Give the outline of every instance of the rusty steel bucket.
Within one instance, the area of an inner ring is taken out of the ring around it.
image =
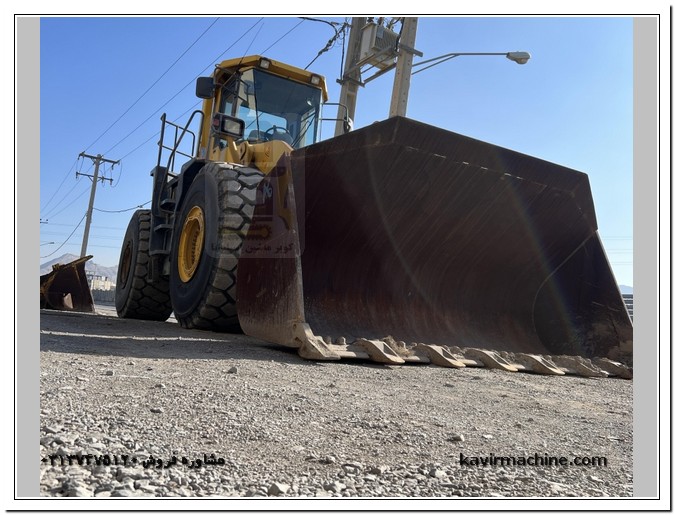
[[[336,359],[350,342],[385,340],[532,354],[604,357],[632,363],[632,325],[599,237],[588,177],[584,173],[405,118],[397,117],[296,151],[260,184],[261,202],[256,208],[252,226],[269,224],[270,239],[246,238],[237,270],[237,310],[242,328],[247,334],[284,345],[297,347],[309,357],[318,357],[310,347],[321,347],[325,359]]]
[[[85,273],[85,263],[94,256],[89,255],[78,259],[66,264],[55,264],[52,271],[40,277],[40,309],[48,309],[84,312],[94,312],[94,303]]]

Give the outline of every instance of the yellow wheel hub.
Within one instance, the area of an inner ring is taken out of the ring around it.
[[[180,279],[185,283],[189,282],[193,277],[198,265],[203,251],[205,230],[203,210],[197,206],[193,206],[190,210],[184,222],[180,235],[177,259],[177,266]]]
[[[121,261],[120,272],[121,284],[119,285],[123,288],[126,285],[131,267],[132,253],[132,247],[131,242],[127,242],[127,245],[125,246]]]

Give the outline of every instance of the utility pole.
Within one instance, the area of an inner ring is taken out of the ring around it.
[[[405,116],[414,56],[423,56],[422,52],[414,49],[418,21],[416,17],[400,18],[402,25],[401,31],[397,38],[395,46],[391,39],[392,30],[388,28],[380,33],[378,28],[376,46],[362,49],[364,26],[368,28],[368,18],[359,18],[353,17],[351,23],[349,40],[345,64],[346,70],[338,83],[342,85],[339,103],[347,109],[349,116],[353,119],[355,115],[356,101],[359,86],[363,87],[369,82],[395,68],[396,72],[391,100],[389,117],[398,116]],[[362,78],[362,66],[368,67],[363,74],[374,68],[380,69],[366,78]],[[345,132],[342,124],[336,123],[335,136],[339,136]],[[383,17],[379,19],[378,26],[382,24]],[[373,45],[373,41],[367,41],[368,46]],[[374,36],[371,31],[366,38]],[[362,58],[362,50],[365,54]]]
[[[340,98],[339,103],[346,108],[348,116],[353,119],[355,110],[358,87],[362,86],[360,68],[355,66],[359,60],[363,27],[366,25],[366,17],[352,17],[348,44],[345,62],[345,73],[338,82],[341,84]],[[338,121],[335,128],[335,137],[344,133],[344,125]],[[341,118],[338,114],[337,118]]]
[[[104,181],[108,180],[112,185],[112,178],[99,178],[98,175],[100,163],[105,162],[111,163],[113,167],[120,162],[106,159],[99,154],[95,156],[86,154],[82,152],[78,155],[81,157],[86,157],[94,160],[95,166],[94,175],[82,174],[76,171],[76,176],[82,175],[93,178],[88,209],[87,211],[85,227],[80,257],[85,257],[87,248],[90,227],[97,184],[99,180]]]
[[[406,17],[403,21],[403,26],[401,31],[399,45],[399,55],[396,62],[396,69],[391,101],[389,117],[400,116],[406,116],[408,96],[409,93],[415,42],[418,18],[414,17]]]

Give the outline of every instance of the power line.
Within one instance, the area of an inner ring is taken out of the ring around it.
[[[75,228],[62,244],[55,250],[51,253],[45,256],[40,256],[40,259],[48,258],[60,250],[70,239],[77,230],[84,220],[86,216],[86,212],[82,217],[80,221]]]
[[[52,218],[63,212],[66,208],[72,207],[72,204],[76,202],[85,193],[90,189],[88,187],[83,190],[76,198],[71,201],[62,209],[57,212],[54,211],[68,198],[68,196],[82,183],[78,180],[70,190],[61,199],[58,203],[54,205],[50,211],[45,217],[47,219]]]
[[[94,229],[109,230],[122,230],[124,229],[119,227],[103,226],[93,225],[90,227]],[[46,224],[50,226],[63,227],[75,227],[75,224],[51,223]],[[46,234],[44,231],[42,234]],[[62,233],[57,233],[60,234]]]
[[[183,91],[188,87],[194,83],[194,78],[163,104],[153,113],[134,129],[103,154],[107,154],[128,138],[151,119],[163,108]],[[260,18],[220,54],[196,76],[199,76],[207,70],[232,48],[238,43],[252,30],[262,22],[264,18]],[[69,206],[61,210],[54,214],[54,209],[58,207],[75,189],[77,186],[76,184],[59,202],[58,204],[52,207],[52,211],[48,215],[55,216],[60,214],[68,208]],[[218,17],[200,36],[171,66],[174,66],[178,61],[218,20]],[[121,116],[113,124],[117,123],[122,116],[127,112],[166,74],[166,72],[150,86],[136,102]],[[158,131],[156,134],[146,140],[141,144],[125,155],[124,158],[126,157],[140,148],[159,133]],[[71,203],[76,201],[83,196],[86,191],[85,189],[81,194],[76,197]],[[69,172],[75,167],[79,159],[77,159]],[[88,146],[91,146],[103,136],[103,133],[96,141]],[[51,197],[55,197],[58,192],[58,188],[55,194]],[[198,105],[201,102],[197,102],[193,107]],[[285,36],[288,32],[277,41],[277,42]],[[112,127],[112,124],[106,131]],[[123,212],[127,210],[122,210],[119,212]],[[120,179],[121,177],[121,170],[120,172]],[[93,167],[93,163],[90,167]]]
[[[40,209],[41,212],[47,208],[67,179],[67,178],[76,166],[79,160],[79,155],[78,157],[75,161],[71,167],[67,172],[63,178],[63,179],[55,191],[44,206],[44,207]]]
[[[258,29],[249,43],[241,58],[239,62],[240,65],[244,58],[244,57],[248,54],[249,50],[254,42],[255,42],[261,30],[264,25],[264,22]]]
[[[54,212],[63,202],[67,200],[70,194],[78,187],[79,181],[79,176],[81,173],[82,168],[80,165],[80,171],[76,171],[75,177],[76,181],[72,188],[64,195],[60,199],[56,204],[52,206],[50,210],[45,214],[44,218],[48,219]],[[93,164],[86,170],[89,172],[93,166]]]
[[[100,136],[85,149],[85,152],[97,142],[114,126],[149,92],[180,60],[213,26],[220,18],[216,18],[199,36],[163,73],[145,90],[138,99],[132,103],[130,107],[125,110]]]
[[[279,38],[267,48],[260,53],[263,54],[263,55],[289,34],[296,28],[306,20],[302,19],[298,22],[298,23],[289,30],[282,36]]]
[[[341,57],[340,72],[340,76],[338,76],[342,79],[344,72],[345,50],[345,44],[347,29],[351,28],[350,27],[349,23],[347,22],[347,18],[345,18],[345,28],[341,46]]]
[[[339,30],[336,26],[340,24],[312,18],[303,18],[313,21],[320,21],[328,24],[334,29],[335,33],[333,37],[329,39],[325,46],[320,50],[314,58],[304,69],[306,70],[324,53],[331,49],[334,45],[337,40],[343,35],[343,41],[344,39],[344,33],[349,24],[343,23]]]
[[[174,95],[149,116],[135,128],[103,154],[107,154],[133,134],[150,120],[168,104],[188,87],[194,84],[194,80],[211,67],[213,63],[202,70],[197,76],[193,78]],[[263,20],[261,18],[224,51],[213,61],[215,62],[235,45],[259,23]]]
[[[104,153],[107,154],[127,139],[150,120],[168,104],[187,88],[194,84],[194,77],[182,88],[136,127]],[[252,30],[265,19],[261,18],[250,27],[236,40],[199,73],[195,78],[204,73],[226,53],[239,42]],[[300,25],[305,20],[301,20],[262,52],[263,54],[272,48]],[[124,159],[141,148],[158,135],[159,131],[145,140],[139,145],[123,156],[120,160]],[[95,208],[96,211],[112,213],[118,213],[125,212],[137,209],[137,207],[115,211],[108,211]],[[199,105],[202,101],[199,101],[179,117],[179,119]],[[249,48],[256,39],[258,35],[258,31],[249,45]],[[146,205],[146,203],[139,207]]]
[[[123,237],[120,235],[116,236],[106,235],[99,235],[93,236],[92,234],[91,239],[113,240],[117,241]],[[65,233],[47,231],[40,234],[53,237],[56,236],[63,236]],[[81,234],[76,234],[75,237],[81,237]]]
[[[226,53],[247,34],[260,23],[265,19],[262,17],[243,34],[231,45],[224,51],[215,58],[210,65],[205,68],[201,73],[202,73],[212,66],[217,63],[220,58]],[[257,38],[257,33],[256,36]],[[255,41],[255,36],[254,39]]]
[[[96,211],[107,213],[121,213],[131,211],[136,209],[143,208],[143,207],[151,202],[151,200],[140,205],[125,209],[121,210],[106,210],[95,208],[93,209]]]
[[[337,26],[341,24],[337,22],[333,22],[317,18],[307,17],[298,17],[303,20],[319,22],[329,25],[333,28],[336,29],[336,25]]]
[[[119,173],[118,178],[115,182],[113,179],[113,171],[114,167],[113,167],[109,170],[106,167],[104,162],[104,169],[103,174],[105,177],[105,175],[108,171],[110,171],[110,183],[111,189],[112,189],[116,188],[119,183],[121,179],[122,173],[122,167],[123,163],[119,159]]]
[[[142,143],[126,154],[119,160],[121,161],[127,157],[141,148],[149,142],[158,136],[159,136],[160,132],[158,131],[144,141]],[[180,120],[184,116],[191,111],[201,103],[201,100],[197,102],[181,115],[178,117],[176,121]]]

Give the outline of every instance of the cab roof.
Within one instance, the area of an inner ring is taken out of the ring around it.
[[[315,76],[319,78],[319,84],[315,85],[321,89],[324,103],[328,100],[328,93],[325,78],[322,76],[287,64],[280,61],[274,60],[258,55],[253,55],[225,60],[218,64],[214,73],[214,78],[218,79],[224,72],[228,72],[232,74],[246,69],[253,68],[263,69],[260,65],[261,58],[270,62],[269,67],[264,69],[276,75],[307,84],[312,86],[311,77]]]

